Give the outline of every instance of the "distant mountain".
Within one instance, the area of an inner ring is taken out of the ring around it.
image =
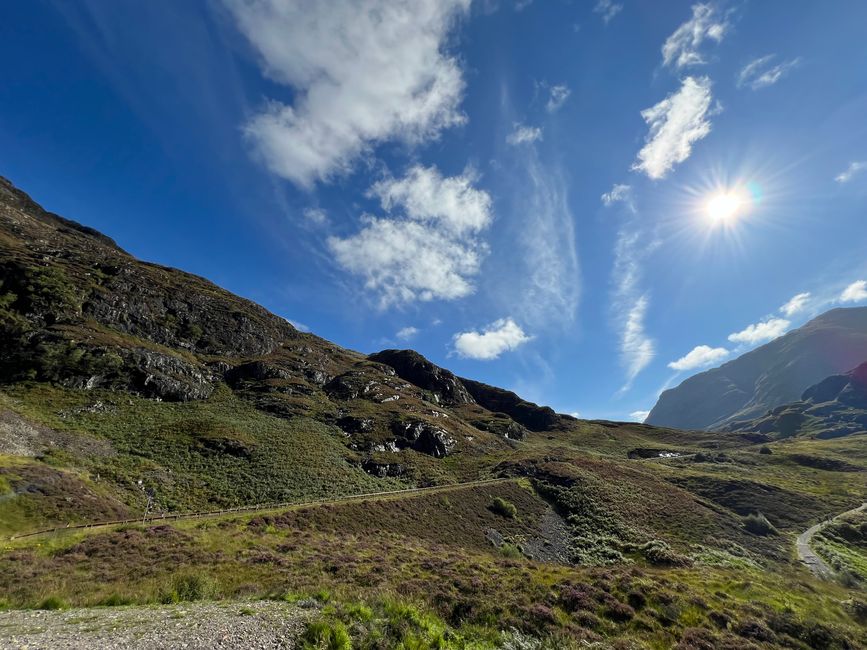
[[[828,377],[845,373],[867,360],[867,307],[831,310],[783,336],[716,368],[690,377],[675,388],[663,392],[646,420],[648,424],[688,429],[729,429],[736,423],[760,417],[773,408],[799,400],[806,389]]]
[[[769,434],[776,438],[806,435],[822,438],[831,438],[867,432],[867,362],[847,373],[829,377],[807,389],[799,401],[776,407],[763,416],[755,419],[730,425],[731,430]]]

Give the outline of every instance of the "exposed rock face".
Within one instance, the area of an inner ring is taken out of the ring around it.
[[[446,430],[434,426],[426,422],[420,421],[411,421],[407,422],[396,422],[392,424],[392,432],[397,436],[396,443],[399,448],[409,447],[415,450],[438,458],[442,458],[450,453],[455,445],[455,441]]]
[[[774,408],[761,417],[733,423],[727,427],[727,431],[752,431],[777,437],[787,437],[808,434],[823,438],[837,437],[867,431],[867,361],[848,373],[828,377],[804,391],[801,400]]]
[[[506,414],[523,426],[532,431],[544,431],[556,428],[560,425],[560,418],[551,408],[537,405],[533,403],[525,401],[513,392],[491,386],[462,377],[461,381],[469,393],[476,402],[487,410]]]
[[[796,401],[807,388],[830,376],[845,373],[867,358],[867,307],[831,310],[793,331],[717,368],[690,377],[677,387],[664,392],[646,420],[647,424],[688,429],[729,429],[738,422],[744,422],[763,415],[770,409]]]
[[[473,399],[460,380],[452,373],[434,364],[413,350],[385,350],[368,356],[371,361],[385,364],[394,369],[398,376],[425,390],[431,391],[436,397],[437,401],[450,405],[472,403]]]

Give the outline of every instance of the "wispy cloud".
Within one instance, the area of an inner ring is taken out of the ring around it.
[[[367,289],[379,294],[381,307],[414,300],[455,299],[469,295],[474,289],[472,279],[477,273],[487,248],[478,236],[492,221],[491,200],[487,192],[474,188],[474,175],[470,173],[452,177],[442,177],[435,167],[414,166],[403,177],[383,180],[373,186],[368,194],[378,197],[384,210],[390,214],[386,217],[363,216],[364,227],[356,234],[345,238],[329,237],[328,245],[337,263],[346,270],[363,278]]]
[[[789,320],[778,318],[769,318],[765,320],[754,324],[748,325],[745,329],[729,335],[728,340],[734,343],[748,345],[754,345],[775,339],[785,333],[791,324]]]
[[[292,106],[274,99],[245,125],[245,131],[256,152],[272,172],[305,188],[351,168],[358,158],[376,143],[396,139],[412,143],[435,137],[441,130],[466,121],[459,108],[465,84],[458,61],[443,50],[455,21],[469,10],[470,0],[424,0],[412,3],[397,3],[381,0],[300,3],[275,0],[225,0],[238,26],[258,54],[263,73],[274,82],[293,88],[294,100]]]
[[[418,328],[410,326],[399,329],[395,336],[399,339],[404,341],[408,341],[416,337],[419,332]]]
[[[309,224],[317,226],[322,226],[328,223],[328,216],[326,212],[319,208],[308,208],[303,211],[303,215],[305,219]]]
[[[809,303],[811,296],[811,292],[804,292],[795,295],[787,302],[779,308],[779,311],[787,317],[791,317],[803,311]]]
[[[728,31],[729,25],[726,17],[721,15],[717,8],[709,3],[699,3],[692,6],[692,17],[678,27],[676,31],[670,35],[663,45],[662,50],[664,65],[679,68],[707,63],[700,49],[704,42],[709,39],[719,43]]]
[[[867,169],[867,161],[852,161],[846,169],[835,177],[836,182],[841,183],[847,183],[852,180],[853,177]]]
[[[506,142],[512,145],[517,145],[533,143],[542,139],[542,129],[538,127],[533,127],[517,123],[513,124],[513,131],[506,136]]]
[[[286,319],[289,324],[291,325],[297,330],[301,332],[307,333],[311,332],[311,328],[305,324],[298,321],[293,320],[289,319]]]
[[[638,410],[630,413],[630,419],[637,422],[643,423],[650,414],[650,410]]]
[[[776,64],[771,65],[776,55],[771,54],[755,59],[743,67],[738,76],[737,83],[738,87],[749,86],[753,91],[775,84],[794,68],[800,64],[800,57]]]
[[[623,5],[612,0],[598,0],[593,10],[593,11],[601,16],[604,23],[607,24],[618,14],[622,11]]]
[[[648,242],[640,231],[624,226],[620,230],[615,248],[615,261],[613,275],[615,285],[613,304],[620,331],[620,359],[626,373],[625,383],[620,390],[621,394],[630,389],[635,379],[655,357],[655,342],[646,334],[645,319],[650,302],[649,295],[641,290],[639,285],[642,273],[641,261],[655,246],[655,242]]]
[[[669,368],[678,371],[686,371],[710,366],[726,358],[731,353],[727,349],[722,347],[712,348],[706,345],[699,345],[692,349],[689,353],[677,360],[667,364]]]
[[[683,81],[680,89],[652,107],[642,111],[641,115],[649,126],[649,132],[644,146],[639,152],[632,169],[641,171],[653,179],[661,179],[678,164],[684,161],[690,156],[693,144],[710,133],[711,124],[708,118],[712,99],[710,79],[706,77],[687,77]]]
[[[506,318],[495,321],[480,331],[471,331],[455,334],[453,340],[455,350],[459,356],[479,360],[492,360],[497,358],[504,352],[513,350],[533,339],[511,318]]]
[[[571,94],[571,90],[566,85],[560,84],[551,87],[550,90],[549,98],[546,104],[546,110],[550,113],[555,112],[561,108]]]
[[[631,186],[627,184],[615,184],[610,191],[601,195],[601,200],[607,208],[619,202],[624,203],[631,211],[635,212],[632,190]]]
[[[859,280],[852,283],[845,288],[841,293],[839,297],[839,302],[861,302],[867,299],[867,281],[863,280]]]

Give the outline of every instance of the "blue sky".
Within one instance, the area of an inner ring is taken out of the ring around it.
[[[425,0],[159,2],[35,1],[5,6],[0,33],[0,172],[52,210],[98,228],[139,257],[198,273],[341,345],[369,353],[385,347],[411,347],[460,374],[516,390],[526,397],[584,417],[640,418],[664,387],[767,341],[830,307],[867,303],[867,48],[863,35],[867,6],[858,0],[821,3],[732,2]]]

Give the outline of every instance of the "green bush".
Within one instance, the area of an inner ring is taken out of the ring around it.
[[[214,587],[210,580],[198,574],[187,573],[175,575],[172,579],[169,587],[161,592],[160,601],[167,604],[201,600],[211,597],[214,593]]]
[[[504,556],[511,559],[519,559],[523,557],[523,553],[519,547],[513,544],[509,543],[503,543],[499,548],[500,553]]]
[[[352,645],[350,637],[346,627],[342,622],[333,620],[328,621],[318,620],[309,623],[302,638],[304,650],[351,650]]]
[[[744,518],[743,525],[746,530],[756,535],[763,536],[774,535],[778,533],[777,530],[764,515],[759,512],[755,512]]]
[[[62,598],[55,596],[48,596],[37,605],[36,609],[45,610],[60,610],[68,607],[67,603]]]
[[[500,497],[495,497],[489,507],[492,512],[504,517],[513,519],[517,517],[517,509],[514,504]]]

